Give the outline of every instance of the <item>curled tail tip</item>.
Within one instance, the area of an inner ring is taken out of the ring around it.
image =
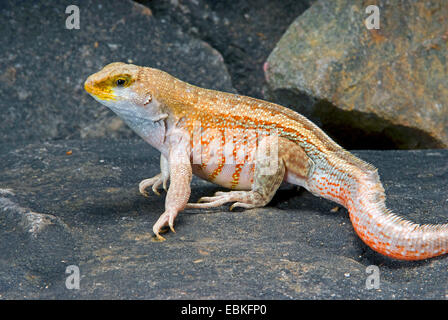
[[[360,207],[362,209],[349,208],[350,218],[357,234],[369,247],[383,255],[400,260],[422,260],[442,255],[448,252],[448,224],[422,225],[413,222],[397,215],[389,209],[385,207],[384,203],[378,203],[374,206]]]

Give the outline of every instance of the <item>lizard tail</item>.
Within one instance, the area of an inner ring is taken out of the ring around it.
[[[448,252],[448,224],[424,225],[420,225],[404,219],[395,214],[385,206],[385,193],[376,170],[364,174],[360,181],[356,190],[354,190],[354,196],[346,200],[346,206],[348,209],[351,221],[358,236],[370,247],[381,254],[394,258],[404,260],[421,260],[441,255]]]

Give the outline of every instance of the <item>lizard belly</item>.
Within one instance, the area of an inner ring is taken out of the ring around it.
[[[214,183],[227,188],[237,190],[250,190],[252,186],[253,178],[254,164],[236,165],[238,164],[224,164],[220,170],[219,174],[216,174],[219,165],[215,165],[211,164],[204,167],[199,164],[193,164],[192,167],[193,173],[197,176],[203,179]]]
[[[191,158],[193,173],[199,177],[227,188],[238,190],[250,190],[252,186],[254,176],[256,143],[251,140],[243,144],[241,136],[234,136],[232,131],[224,135],[217,131],[206,130],[203,137],[208,135],[208,139],[204,139],[200,142],[194,143],[193,153]]]

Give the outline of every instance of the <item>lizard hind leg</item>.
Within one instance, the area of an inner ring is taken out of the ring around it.
[[[217,207],[230,202],[235,202],[229,209],[231,210],[236,207],[251,208],[262,207],[269,203],[272,198],[275,194],[283,179],[285,171],[285,167],[282,161],[281,161],[275,174],[271,175],[257,175],[257,170],[255,170],[254,184],[252,190],[248,191],[240,191],[216,192],[214,196],[210,197],[203,197],[199,199],[198,203],[188,203],[186,208],[208,208]]]

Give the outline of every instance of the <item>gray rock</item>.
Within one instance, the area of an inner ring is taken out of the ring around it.
[[[398,4],[391,0],[375,1],[380,10],[380,29],[368,30],[365,25],[367,3],[351,0],[335,1],[318,1],[294,21],[268,58],[266,66],[271,99],[289,106],[310,117],[338,141],[348,148],[366,149],[377,148],[429,148],[448,147],[448,72],[446,66],[448,51],[446,43],[448,38],[447,6],[445,0],[427,1],[402,1]]]
[[[31,233],[19,224],[22,219],[7,218],[7,228],[0,229],[0,297],[5,298],[64,298],[233,299],[446,299],[448,292],[447,256],[419,262],[396,261],[375,253],[356,236],[345,209],[332,210],[337,205],[290,186],[283,186],[268,206],[260,209],[227,211],[229,206],[208,210],[185,210],[176,219],[176,234],[167,233],[165,242],[154,241],[151,228],[164,209],[165,194],[145,198],[137,192],[139,181],[159,173],[159,155],[143,141],[98,139],[94,140],[67,140],[48,143],[22,144],[0,144],[0,184],[5,191],[1,196],[29,210],[12,213],[12,217],[23,216],[23,212],[37,212],[54,216],[56,227],[41,244],[37,256],[50,251],[70,233],[77,248],[65,255],[78,257],[75,262],[81,273],[80,290],[68,290],[65,286],[65,271],[49,266],[43,281],[44,266],[37,272],[32,272],[28,265],[18,263],[33,251]],[[377,166],[388,196],[388,206],[402,216],[420,223],[447,223],[448,166],[448,150],[426,150],[422,151],[358,151],[357,155]],[[192,202],[223,188],[195,178],[192,187]],[[365,284],[369,265],[380,266],[380,289],[367,290]],[[16,238],[29,239],[19,246]]]
[[[0,294],[14,297],[19,296],[23,298],[27,297],[32,288],[47,288],[55,283],[65,279],[64,274],[67,266],[73,264],[79,264],[76,242],[69,228],[58,217],[48,214],[41,214],[22,207],[15,202],[12,198],[13,193],[9,190],[0,189],[0,250],[1,254],[0,265]]]
[[[262,90],[265,83],[263,68],[263,64],[279,39],[293,20],[311,5],[316,0],[284,0],[280,1],[262,0],[240,0],[224,1],[190,0],[175,1],[167,0],[138,0],[142,3],[150,7],[156,19],[162,19],[180,25],[183,31],[208,43],[222,54],[226,65],[232,78],[232,83],[239,93],[257,98],[263,98]]]
[[[0,58],[0,94],[2,98],[0,118],[0,141],[63,139],[69,137],[137,137],[127,127],[108,110],[97,103],[84,91],[83,84],[86,78],[110,62],[119,61],[160,68],[182,79],[197,85],[227,91],[234,91],[221,55],[206,43],[185,34],[177,26],[154,19],[150,9],[131,1],[106,1],[86,0],[79,2],[80,16],[80,29],[66,29],[66,8],[74,1],[18,1],[6,0],[0,5],[0,18],[2,22],[0,45],[5,48]]]

